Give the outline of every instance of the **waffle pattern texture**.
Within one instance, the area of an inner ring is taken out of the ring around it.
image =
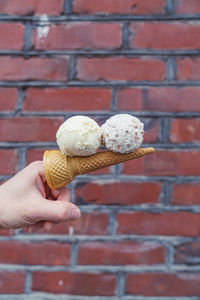
[[[120,163],[130,160],[135,159],[140,157],[154,152],[154,148],[148,148],[144,149],[138,149],[128,154],[123,154],[115,153],[108,151],[102,152],[86,157],[74,157],[64,156],[59,150],[45,151],[43,161],[44,162],[45,176],[48,184],[51,189],[58,189],[63,187],[68,184],[73,180],[75,176],[88,173],[97,170]]]

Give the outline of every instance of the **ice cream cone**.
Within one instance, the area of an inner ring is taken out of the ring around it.
[[[120,163],[140,157],[154,152],[154,148],[139,148],[133,152],[126,154],[115,153],[110,151],[100,152],[90,156],[84,157],[73,157],[65,156],[58,150],[49,150],[45,151],[43,159],[45,173],[45,177],[49,186],[52,190],[61,188],[72,181],[75,176],[83,174]]]

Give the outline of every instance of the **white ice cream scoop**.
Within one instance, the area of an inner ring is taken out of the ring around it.
[[[143,141],[144,129],[144,124],[137,118],[129,114],[117,114],[108,119],[101,127],[102,133],[102,140],[105,147],[111,151],[118,153],[129,153],[140,147]]]
[[[75,116],[66,120],[59,128],[56,135],[58,145],[62,153],[71,157],[76,156],[88,156],[93,154],[97,152],[100,147],[101,141],[101,130],[98,124],[92,119],[88,117],[84,116]]]

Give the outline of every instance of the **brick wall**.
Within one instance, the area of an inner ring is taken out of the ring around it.
[[[34,234],[28,234],[23,230],[2,231],[0,237],[0,298],[8,300],[21,299],[97,300],[104,299],[116,300],[121,298],[126,300],[157,299],[200,299],[200,219],[199,215],[200,209],[200,86],[200,0],[194,0],[39,0],[0,0],[0,182],[5,180],[32,161],[42,158],[43,150],[56,147],[55,132],[64,119],[76,114],[84,114],[95,118],[100,124],[115,113],[130,113],[140,118],[145,124],[145,146],[154,146],[157,152],[153,155],[77,178],[70,186],[73,201],[80,205],[82,217],[79,222],[58,225],[50,232],[41,231]]]

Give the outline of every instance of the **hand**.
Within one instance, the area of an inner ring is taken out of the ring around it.
[[[0,228],[14,229],[26,226],[28,227],[30,231],[44,227],[48,230],[55,224],[61,222],[78,219],[80,216],[80,211],[78,207],[70,202],[70,192],[65,188],[58,190],[51,191],[48,186],[45,179],[42,161],[35,161],[29,165],[6,182],[0,186]]]

